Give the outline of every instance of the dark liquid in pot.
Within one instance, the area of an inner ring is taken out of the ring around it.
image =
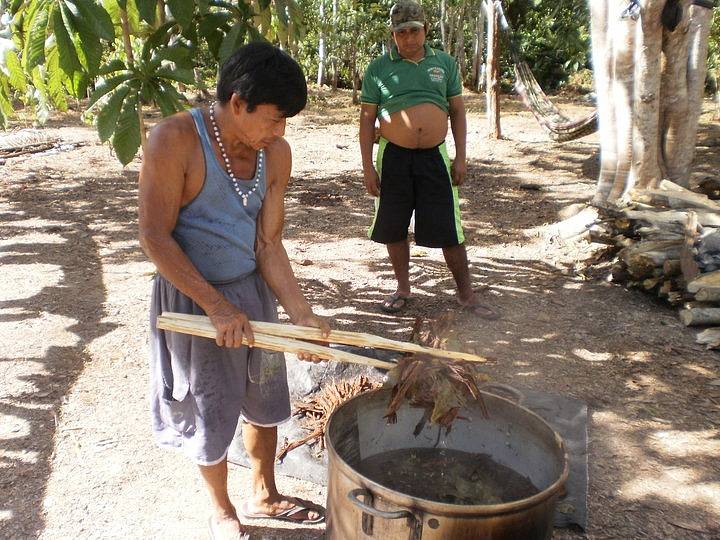
[[[383,486],[407,495],[437,502],[462,505],[485,505],[505,503],[527,498],[540,492],[530,480],[509,468],[494,461],[486,454],[477,454],[454,450],[433,448],[415,448],[396,450],[374,455],[361,461],[357,469],[359,473]]]

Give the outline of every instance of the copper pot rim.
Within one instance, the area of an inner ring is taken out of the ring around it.
[[[368,478],[349,465],[337,452],[328,435],[332,421],[338,411],[355,400],[364,399],[381,392],[389,392],[388,388],[378,388],[355,396],[336,409],[330,416],[327,423],[325,435],[325,444],[329,454],[328,463],[334,462],[343,473],[362,487],[383,498],[388,501],[403,507],[411,511],[418,510],[438,515],[486,516],[516,513],[539,505],[556,495],[562,488],[567,480],[569,473],[569,459],[566,446],[561,436],[542,418],[534,412],[503,397],[489,392],[480,391],[493,399],[498,399],[520,409],[526,414],[531,416],[542,424],[553,434],[555,441],[562,455],[563,469],[557,480],[549,486],[533,496],[506,503],[490,505],[465,505],[445,503],[416,497],[391,489]],[[353,476],[358,477],[359,481],[353,480]]]

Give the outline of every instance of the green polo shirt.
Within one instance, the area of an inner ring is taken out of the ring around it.
[[[461,95],[462,89],[458,67],[453,57],[442,51],[431,48],[425,44],[425,55],[420,61],[416,62],[402,58],[395,47],[385,54],[372,61],[366,71],[362,82],[361,103],[378,105],[378,116],[386,120],[393,113],[421,103],[433,103],[448,113],[450,98]]]

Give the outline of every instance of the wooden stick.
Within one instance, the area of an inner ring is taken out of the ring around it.
[[[393,362],[379,360],[342,351],[311,343],[254,332],[254,346],[275,351],[312,354],[324,359],[372,366],[384,369],[391,369],[397,365]],[[157,318],[157,327],[164,330],[168,330],[215,339],[216,331],[212,324],[208,327],[193,321],[169,318],[162,315]],[[247,345],[247,340],[243,336],[243,344]]]
[[[488,360],[475,354],[424,347],[413,343],[409,343],[392,340],[369,334],[335,330],[331,331],[328,337],[323,338],[318,328],[263,322],[251,321],[252,330],[264,334],[290,338],[321,341],[333,343],[378,348],[403,352],[420,353],[446,358],[484,363]],[[207,316],[165,312],[157,319],[172,322],[183,320],[197,324],[200,328],[213,332],[212,337],[215,337],[215,330]]]

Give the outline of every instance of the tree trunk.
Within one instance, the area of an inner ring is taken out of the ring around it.
[[[472,73],[473,87],[477,93],[480,91],[482,84],[482,61],[484,45],[484,25],[485,21],[484,6],[484,2],[481,0],[478,4],[478,11],[476,19],[476,23],[473,41],[473,62]]]
[[[679,146],[675,166],[678,183],[686,187],[689,185],[691,167],[695,154],[697,130],[700,115],[702,111],[702,105],[707,69],[708,42],[712,18],[712,10],[696,5],[690,5],[687,12],[689,15],[687,73],[687,115],[684,122],[680,127]]]
[[[454,55],[458,65],[461,81],[465,81],[467,72],[465,56],[465,45],[464,22],[466,7],[465,3],[463,0],[458,7],[458,12],[456,30],[455,48]]]
[[[612,85],[611,81],[613,53],[613,41],[610,34],[611,28],[609,24],[610,14],[608,0],[590,0],[592,52],[592,57],[598,114],[600,148],[600,170],[596,194],[594,199],[594,203],[605,203],[612,187],[615,176],[617,159],[617,141],[615,125],[615,111],[611,91]]]
[[[682,0],[683,19],[673,32],[663,29],[663,50],[665,65],[662,73],[661,88],[661,121],[663,136],[661,142],[665,176],[672,181],[682,186],[687,186],[687,178],[682,168],[682,159],[681,154],[687,150],[683,127],[688,119],[688,76],[689,19],[687,15],[690,0]]]
[[[336,91],[338,86],[339,72],[339,62],[338,56],[337,45],[335,45],[335,54],[332,55],[332,90]],[[333,35],[337,35],[338,6],[338,0],[333,0],[332,9],[333,31]]]
[[[636,26],[635,44],[636,50],[635,58],[634,109],[632,176],[631,183],[640,188],[654,187],[662,178],[658,143],[660,122],[660,95],[662,39],[663,34],[660,16],[666,0],[647,0],[643,7],[643,14]]]
[[[443,50],[447,51],[446,27],[447,9],[446,0],[440,0],[440,27],[441,39],[443,46]]]
[[[318,62],[317,85],[321,87],[324,81],[325,59],[325,38],[323,29],[325,21],[324,12],[324,0],[320,0],[319,5],[319,19],[320,27],[318,49]]]
[[[486,92],[488,127],[492,138],[498,139],[502,138],[500,120],[500,115],[498,103],[499,95],[498,74],[499,70],[498,13],[492,0],[487,0],[488,14],[487,21],[488,25],[487,38],[487,75]]]
[[[621,18],[620,13],[622,5],[614,1],[610,11],[610,30],[613,34],[613,63],[612,98],[614,102],[616,137],[616,153],[617,159],[613,185],[608,195],[608,201],[612,203],[618,203],[631,188],[630,179],[630,171],[632,164],[634,73],[634,49],[636,21],[630,18]]]

